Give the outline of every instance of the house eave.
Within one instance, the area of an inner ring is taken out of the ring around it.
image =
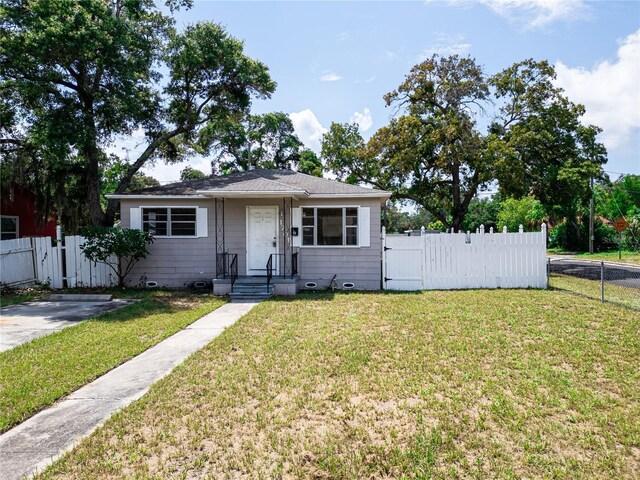
[[[196,192],[204,197],[215,198],[277,198],[288,197],[299,198],[308,196],[307,192],[303,190],[279,191],[234,191],[212,190],[200,190]]]
[[[361,193],[339,194],[309,194],[309,198],[324,198],[322,199],[331,198],[386,198],[384,199],[390,198],[392,194],[390,192],[382,191],[373,191],[370,193]]]
[[[104,196],[108,199],[121,200],[128,199],[132,200],[151,199],[155,200],[170,199],[168,200],[177,199],[206,199],[207,197],[203,195],[151,195],[129,194],[108,194]]]

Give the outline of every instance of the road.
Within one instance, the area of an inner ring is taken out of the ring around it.
[[[601,276],[601,266],[600,261],[578,260],[574,257],[562,256],[550,256],[550,273],[555,273],[573,276],[581,278],[600,281]],[[615,263],[605,262],[604,275],[605,282],[623,287],[636,289],[640,290],[640,266],[628,264]]]

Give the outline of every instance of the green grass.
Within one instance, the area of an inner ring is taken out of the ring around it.
[[[600,252],[592,254],[586,253],[579,253],[577,256],[578,258],[588,260],[600,260],[612,262],[619,262],[636,264],[640,265],[640,252],[624,251],[621,252],[621,259],[619,259],[619,251],[608,251],[606,252]]]
[[[126,291],[119,294],[125,297],[144,297],[140,301],[117,310],[0,353],[0,431],[5,431],[94,379],[185,327],[200,317],[220,306],[223,300],[208,296],[158,291]]]
[[[570,255],[582,260],[590,260],[599,261],[601,260],[609,262],[618,262],[636,264],[640,264],[640,252],[634,251],[627,251],[623,250],[621,253],[621,259],[619,259],[619,253],[616,249],[615,251],[598,252],[591,254],[587,252],[579,252],[565,251],[561,249],[548,249],[547,251],[548,255]]]
[[[33,288],[15,289],[6,289],[6,288],[0,291],[0,307],[12,305],[18,303],[36,300],[43,296],[43,294],[47,294],[51,291]]]
[[[119,413],[37,478],[596,478],[634,478],[640,470],[640,313],[554,290],[474,290],[407,294],[304,294],[293,299],[264,302],[153,387],[148,394]]]
[[[549,278],[549,286],[564,291],[581,295],[586,296],[599,301],[601,298],[601,286],[600,281],[585,279],[573,276],[552,273]],[[615,303],[633,309],[640,310],[640,293],[637,289],[629,288],[605,282],[605,289],[604,293],[606,302]]]

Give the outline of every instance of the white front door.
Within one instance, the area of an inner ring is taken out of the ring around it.
[[[266,265],[270,255],[278,252],[278,206],[265,206],[263,207],[247,207],[247,275],[266,275]],[[274,269],[277,269],[277,258],[274,257],[273,262]]]

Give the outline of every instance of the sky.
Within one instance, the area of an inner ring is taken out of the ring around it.
[[[614,180],[621,173],[640,174],[640,1],[528,0],[444,0],[377,2],[196,1],[192,9],[174,13],[178,29],[205,20],[221,23],[231,35],[244,41],[246,54],[266,64],[278,86],[271,99],[253,102],[253,113],[280,111],[289,114],[298,135],[308,148],[319,151],[321,136],[333,122],[357,122],[365,139],[388,123],[393,111],[384,105],[383,96],[397,87],[415,64],[435,53],[442,55],[456,54],[472,56],[491,75],[517,62],[529,58],[549,61],[556,67],[558,84],[573,102],[585,105],[584,123],[594,124],[604,129],[598,138],[607,146],[609,160],[604,168]],[[176,181],[184,164],[170,166],[159,164],[144,170],[162,182]],[[118,143],[112,151],[131,150],[130,155],[140,147],[135,136]],[[192,159],[189,164],[206,172],[210,171],[208,158]]]

